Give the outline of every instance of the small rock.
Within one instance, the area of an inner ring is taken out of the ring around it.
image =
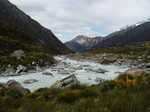
[[[30,80],[26,80],[22,83],[29,84],[31,84],[39,81],[35,79],[28,79]]]
[[[58,72],[57,70],[58,74],[70,74],[68,71],[64,70],[58,70]]]
[[[83,66],[81,65],[76,68],[78,70],[82,70],[83,68]]]
[[[90,65],[83,65],[83,67],[90,67]]]
[[[99,68],[100,69],[97,69],[85,68],[86,71],[92,71],[90,72],[100,73],[105,74],[103,73],[109,72],[107,70]]]
[[[88,80],[93,80],[90,78],[88,78]]]
[[[105,81],[106,80],[98,77],[94,80],[98,83],[101,83]]]
[[[49,72],[43,72],[42,74],[44,75],[53,76],[53,74]]]
[[[95,70],[95,72],[105,74],[103,73],[109,72],[107,70],[99,68],[100,69]]]

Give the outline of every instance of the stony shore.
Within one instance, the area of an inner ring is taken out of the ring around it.
[[[105,53],[101,54],[98,54],[90,56],[86,56],[79,54],[81,55],[77,54],[73,54],[72,56],[72,54],[67,57],[78,60],[83,59],[87,60],[91,60],[101,64],[106,64],[106,65],[110,64],[121,65],[126,65],[130,67],[131,69],[126,72],[128,73],[132,73],[130,72],[137,74],[150,73],[150,62],[145,62],[145,60],[144,62],[145,58],[150,58],[150,57],[140,56],[136,59],[138,60],[135,60],[127,59],[125,55],[117,55],[109,53]]]

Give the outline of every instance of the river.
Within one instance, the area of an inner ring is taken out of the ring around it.
[[[94,61],[85,60],[81,59],[72,59],[68,58],[65,56],[56,56],[55,58],[58,62],[58,64],[54,65],[43,71],[39,71],[32,73],[27,73],[23,75],[15,76],[10,76],[0,77],[0,82],[4,82],[5,83],[10,80],[15,80],[21,83],[24,87],[29,89],[32,91],[36,90],[40,88],[49,87],[53,84],[58,80],[60,80],[70,75],[75,74],[78,80],[83,84],[87,84],[89,85],[98,83],[96,80],[96,79],[101,78],[107,80],[115,79],[120,73],[120,72],[124,72],[130,68],[126,65],[121,65],[121,66],[113,64],[107,65],[103,65],[98,63]],[[32,82],[28,83],[26,83],[30,80]]]

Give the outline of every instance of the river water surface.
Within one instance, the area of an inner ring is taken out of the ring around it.
[[[85,60],[81,60],[83,59],[77,60],[68,58],[65,56],[58,56],[54,58],[58,61],[58,64],[47,69],[43,71],[38,71],[34,73],[27,73],[23,75],[17,76],[10,76],[0,77],[0,82],[4,82],[5,83],[10,80],[15,80],[21,83],[24,87],[29,89],[32,91],[33,91],[40,88],[49,87],[53,84],[58,80],[60,80],[70,75],[75,74],[79,81],[83,84],[87,84],[89,85],[98,83],[97,80],[97,79],[101,78],[106,80],[110,80],[116,78],[119,74],[120,72],[124,72],[130,68],[126,65],[123,65],[121,66],[113,64],[109,65],[103,65],[93,61]],[[24,83],[29,80],[33,80],[33,82],[31,83]],[[106,73],[101,73],[101,69],[106,71],[104,72]]]

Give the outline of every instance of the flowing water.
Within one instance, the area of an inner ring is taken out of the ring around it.
[[[130,68],[126,65],[121,66],[113,64],[107,65],[103,65],[93,61],[85,60],[82,59],[78,60],[68,58],[64,56],[58,56],[54,58],[57,60],[58,60],[58,64],[47,69],[43,71],[39,71],[34,73],[27,73],[23,75],[15,76],[0,77],[0,82],[4,82],[5,83],[10,80],[15,80],[21,83],[24,87],[29,89],[32,91],[33,91],[39,88],[49,87],[53,84],[58,80],[60,80],[70,75],[75,74],[79,81],[83,84],[87,84],[89,85],[99,83],[95,80],[101,78],[106,80],[110,80],[116,78],[119,74],[120,72],[124,72]],[[24,82],[28,82],[28,80],[32,81],[30,83],[26,83]]]

